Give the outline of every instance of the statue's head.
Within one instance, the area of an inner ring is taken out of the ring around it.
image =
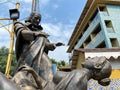
[[[82,64],[83,68],[86,68],[92,71],[93,73],[92,78],[99,81],[97,82],[102,85],[106,85],[104,86],[109,85],[110,81],[109,76],[111,75],[112,69],[111,65],[109,61],[107,61],[105,57],[96,57],[94,58],[89,58],[84,62]]]
[[[28,19],[24,21],[26,22],[30,22],[32,25],[37,26],[38,26],[41,20],[41,16],[40,13],[36,12],[32,12],[28,18]]]

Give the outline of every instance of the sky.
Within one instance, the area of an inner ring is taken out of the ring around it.
[[[65,45],[66,46],[57,47],[54,51],[50,51],[49,53],[49,57],[54,59],[58,61],[65,60],[67,63],[69,60],[69,55],[70,54],[66,53],[68,46],[69,45],[67,45],[70,38],[80,16],[85,5],[87,0],[39,0],[38,4],[37,11],[39,11],[42,16],[41,24],[43,28],[43,31],[49,34],[49,39],[51,43],[63,42]],[[31,11],[32,4],[32,0],[4,0],[0,0],[0,11],[3,13],[0,13],[0,18],[9,18],[9,9],[14,9],[15,7],[15,3],[18,1],[20,2],[20,10],[19,8],[20,13],[20,17],[18,21],[24,22],[25,18],[26,18],[30,15]],[[10,40],[10,35],[3,27],[2,29],[0,24],[0,48],[3,46],[5,46],[9,48]],[[11,25],[7,25],[13,22],[11,21],[5,20],[7,21],[0,20],[4,25],[6,25],[7,28],[11,29]]]

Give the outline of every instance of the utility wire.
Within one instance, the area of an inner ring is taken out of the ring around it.
[[[5,25],[0,27],[1,28],[5,27],[3,26],[8,26],[12,24],[13,23],[7,23],[9,24],[5,24]],[[24,20],[28,17],[24,18],[20,20],[18,21],[20,21]]]
[[[0,2],[0,4],[4,4],[9,1],[4,1],[6,2]]]
[[[15,3],[11,0],[7,0],[4,2],[0,3],[1,4],[8,3],[17,4]],[[1,26],[0,28],[4,28],[2,27],[7,26],[9,27],[10,24],[11,26],[12,22],[11,24],[9,20],[9,23],[4,25],[4,26]],[[21,21],[27,18],[26,16],[25,18],[24,18],[18,21]],[[39,4],[39,0],[36,1],[38,1],[37,4]],[[39,5],[37,5],[38,7],[37,8],[39,9]],[[16,1],[20,2],[20,0],[18,0]]]
[[[13,23],[8,23],[10,24],[5,24],[5,25],[0,27],[1,28],[5,27],[3,26],[7,26]]]
[[[1,4],[9,3],[9,2],[13,4],[16,4],[14,3],[10,0],[5,0],[7,1],[1,2],[0,3]]]

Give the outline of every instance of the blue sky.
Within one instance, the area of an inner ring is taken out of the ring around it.
[[[69,61],[69,54],[66,53],[68,47],[67,44],[78,20],[82,11],[87,0],[39,0],[39,6],[37,10],[41,13],[42,17],[41,25],[43,26],[45,32],[49,34],[50,34],[49,40],[52,42],[61,42],[65,43],[65,46],[59,47],[55,50],[49,53],[49,57],[55,59],[59,61],[62,60]],[[32,0],[4,0],[0,1],[0,11],[3,13],[0,13],[0,18],[7,17],[9,17],[9,9],[15,8],[15,3],[16,1],[20,1],[20,17],[19,21],[23,22],[25,18],[27,18],[29,15],[31,11],[31,6]],[[0,28],[0,47],[4,46],[9,47],[10,36],[8,32],[2,28]],[[5,25],[12,22],[13,21],[0,21],[1,22],[5,24]],[[10,26],[7,26],[7,28],[10,28]]]

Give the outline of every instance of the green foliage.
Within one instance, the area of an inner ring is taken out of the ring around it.
[[[57,61],[55,59],[51,59],[52,64],[57,64]]]
[[[3,47],[0,48],[0,72],[5,73],[7,61],[8,56],[9,52],[9,49],[3,46]],[[12,54],[12,59],[11,66],[10,75],[14,75],[15,68],[17,63],[15,52],[14,50]],[[56,64],[58,69],[63,66],[69,65],[63,60],[59,61],[59,62],[54,59],[51,59],[52,63],[52,64]]]
[[[3,47],[0,48],[0,72],[5,73],[7,61],[8,56],[9,52],[9,49],[3,46]],[[12,55],[12,59],[11,66],[10,75],[13,75],[14,73],[15,68],[17,61],[16,60],[15,51],[13,51]]]
[[[69,64],[67,63],[63,60],[59,61],[59,62],[54,59],[51,59],[52,63],[52,64],[56,64],[58,69],[59,69],[64,66],[67,66]]]
[[[7,58],[8,54],[8,49],[6,47],[2,47],[1,49],[0,47],[0,72],[5,73],[6,63]]]
[[[15,51],[13,51],[12,59],[11,66],[10,75],[12,75],[13,77],[14,73],[16,66],[17,62],[16,58]]]
[[[66,64],[64,60],[61,61],[62,66],[65,66]]]

